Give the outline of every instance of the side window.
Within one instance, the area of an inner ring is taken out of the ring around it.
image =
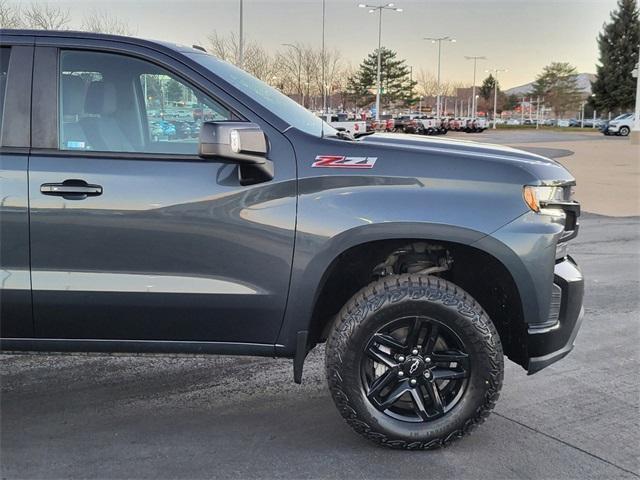
[[[2,122],[4,115],[4,103],[7,81],[7,77],[9,64],[10,52],[10,47],[2,47],[0,50],[0,117],[0,133],[2,126]]]
[[[145,101],[145,120],[152,142],[156,143],[173,142],[180,144],[189,143],[197,143],[201,126],[203,121],[225,121],[231,119],[231,112],[220,104],[198,93],[181,81],[167,74],[161,73],[141,74],[139,78]]]
[[[59,148],[65,150],[175,154],[187,154],[192,155],[197,153],[199,132],[203,121],[213,120],[222,121],[235,119],[231,111],[218,102],[192,87],[166,70],[148,62],[119,54],[82,51],[62,51],[60,65],[60,117]]]

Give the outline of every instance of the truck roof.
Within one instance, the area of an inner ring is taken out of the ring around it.
[[[0,36],[26,36],[44,38],[48,37],[57,38],[90,39],[108,41],[116,41],[122,43],[126,43],[155,48],[161,47],[175,51],[185,53],[202,53],[202,47],[194,48],[195,47],[165,41],[145,39],[134,37],[100,33],[95,33],[83,31],[69,30],[48,30],[26,29],[0,29]]]

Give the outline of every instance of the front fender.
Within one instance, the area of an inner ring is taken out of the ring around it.
[[[298,233],[287,309],[276,347],[279,355],[294,356],[297,332],[309,330],[314,307],[332,265],[341,254],[354,247],[377,241],[401,239],[444,241],[469,246],[474,246],[487,237],[486,233],[463,227],[442,224],[398,222],[362,225],[347,230],[325,240],[319,249],[318,239],[308,238],[308,234]],[[494,256],[500,261],[515,265],[518,257],[506,246],[494,239],[486,244],[492,250],[485,252]]]

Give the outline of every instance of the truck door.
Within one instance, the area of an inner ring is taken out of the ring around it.
[[[0,338],[27,338],[33,336],[33,328],[29,264],[28,179],[27,175],[30,127],[31,76],[33,60],[33,38],[28,36],[3,35],[0,51],[0,249]]]
[[[33,150],[30,162],[31,241],[33,296],[36,334],[42,338],[274,343],[283,317],[291,268],[295,219],[295,157],[291,146],[281,134],[240,106],[237,111],[231,99],[213,85],[204,88],[193,84],[189,71],[168,57],[156,57],[153,62],[130,54],[68,48],[38,47],[36,52],[37,100],[48,107],[42,125],[44,143]],[[199,130],[203,120],[249,120],[261,125],[270,142],[269,158],[276,164],[274,180],[245,187],[239,184],[238,165],[218,160],[203,160],[197,156]]]

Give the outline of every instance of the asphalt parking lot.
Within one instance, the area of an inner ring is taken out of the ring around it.
[[[372,445],[351,431],[334,408],[324,380],[322,348],[313,351],[306,365],[303,386],[293,385],[291,361],[279,359],[219,357],[0,355],[0,461],[2,478],[454,478],[459,479],[640,478],[640,297],[640,218],[584,214],[579,237],[572,242],[571,252],[586,274],[585,320],[574,350],[566,359],[529,378],[520,367],[507,362],[503,391],[494,414],[470,436],[442,451],[420,452],[391,451]]]

